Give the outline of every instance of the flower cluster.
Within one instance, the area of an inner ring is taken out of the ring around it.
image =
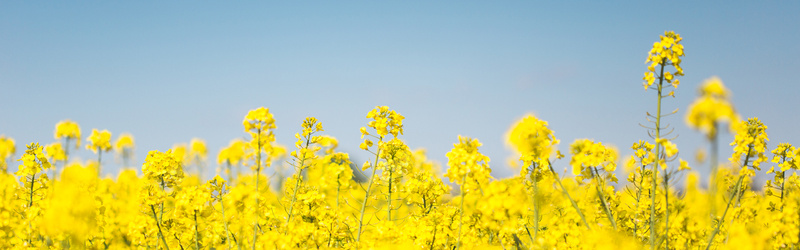
[[[491,170],[488,164],[490,159],[477,150],[482,145],[478,140],[467,137],[459,136],[458,138],[459,142],[455,144],[453,149],[446,154],[448,160],[447,164],[449,168],[443,176],[448,178],[453,182],[463,187],[463,192],[470,192],[477,189],[481,186],[485,186],[489,182]]]
[[[93,129],[91,135],[87,138],[88,144],[86,148],[91,150],[96,153],[98,153],[98,150],[105,152],[110,150],[112,148],[111,141],[111,133],[106,130],[98,131],[97,129]]]
[[[4,135],[0,135],[0,172],[7,172],[7,162],[8,158],[12,156],[16,152],[16,148],[15,141],[11,138],[7,137]]]
[[[521,175],[525,176],[529,170],[528,167],[535,163],[537,166],[548,167],[550,162],[550,157],[556,146],[560,141],[553,136],[553,131],[548,128],[547,122],[539,119],[532,115],[527,115],[515,124],[507,133],[508,143],[521,155],[520,159],[524,165]]]
[[[274,118],[267,108],[261,107],[257,109],[249,111],[244,118],[243,123],[246,132],[250,133],[251,139],[246,148],[246,153],[245,158],[254,160],[255,164],[251,165],[251,168],[259,172],[263,166],[269,166],[272,152],[273,152],[272,145],[275,140],[274,132],[273,131],[276,127]],[[266,153],[264,158],[262,157],[262,153]]]
[[[734,146],[733,153],[730,159],[731,162],[737,162],[745,156],[744,164],[741,164],[741,170],[743,174],[751,175],[755,175],[754,171],[748,168],[748,166],[752,167],[755,170],[760,170],[760,164],[768,160],[764,153],[767,151],[767,142],[769,139],[766,133],[767,126],[762,123],[758,118],[751,118],[746,121],[742,121],[733,125],[736,132],[735,140],[729,145]]]
[[[616,171],[616,161],[618,157],[617,150],[611,147],[606,146],[599,142],[594,142],[587,139],[579,139],[571,144],[570,149],[572,156],[570,163],[574,175],[594,176],[590,171],[595,171],[599,168],[609,173]]]
[[[683,40],[680,35],[672,31],[666,31],[664,35],[659,38],[661,38],[659,42],[655,42],[647,57],[646,63],[650,63],[648,70],[643,78],[645,81],[644,86],[645,90],[652,86],[657,78],[662,78],[676,88],[679,84],[679,80],[675,79],[676,76],[683,76],[683,70],[680,65],[682,60],[679,58],[684,56],[684,46],[679,43]],[[675,69],[675,72],[660,70],[663,74],[657,72],[657,66],[665,66],[668,64],[672,65]]]
[[[154,183],[158,183],[160,186],[167,187],[172,187],[178,184],[183,180],[184,176],[183,168],[181,160],[176,157],[171,151],[161,152],[153,150],[149,152],[142,167],[142,172],[145,178]]]
[[[403,134],[403,116],[393,110],[391,110],[386,106],[377,106],[367,114],[366,118],[373,120],[368,123],[368,127],[373,128],[376,132],[378,139],[381,140],[389,134],[396,138],[399,134]],[[366,138],[360,147],[365,150],[372,146],[373,142]],[[369,134],[365,126],[360,129],[362,137]]]
[[[72,139],[76,141],[76,148],[80,146],[81,131],[79,126],[77,123],[70,120],[64,120],[56,123],[55,129],[54,138],[58,140],[58,139],[65,138],[67,141]]]
[[[717,135],[718,124],[722,122],[729,122],[733,125],[740,119],[729,99],[729,91],[718,77],[712,77],[704,82],[700,88],[700,96],[689,107],[686,118],[687,124],[691,127],[700,130],[709,138],[713,138]]]

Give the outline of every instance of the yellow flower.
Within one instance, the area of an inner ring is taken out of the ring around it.
[[[93,129],[91,135],[87,138],[87,142],[90,144],[85,147],[91,150],[95,153],[97,153],[99,149],[101,151],[109,151],[112,147],[110,142],[111,138],[111,133],[106,130],[98,131],[97,129]]]
[[[800,155],[800,149],[796,148],[788,143],[780,143],[772,152],[774,155],[772,159],[772,163],[779,163],[780,171],[783,172],[787,171],[791,169],[800,169],[800,159],[796,156]]]
[[[376,130],[377,134],[382,138],[391,133],[395,139],[399,134],[403,134],[403,124],[402,122],[404,118],[403,116],[393,110],[389,110],[388,106],[378,106],[367,114],[366,118],[372,118],[373,120],[368,123],[368,126]],[[367,135],[365,127],[361,129],[363,139],[363,135]]]
[[[201,139],[197,138],[193,138],[190,142],[190,148],[189,155],[190,159],[195,160],[193,159],[198,159],[201,161],[205,161],[207,157],[208,153],[205,141]]]
[[[246,144],[243,140],[238,139],[234,139],[229,143],[228,147],[221,149],[217,157],[217,163],[221,164],[226,162],[232,165],[236,165],[243,161]]]
[[[735,140],[729,145],[734,146],[734,152],[730,160],[732,162],[738,162],[743,156],[747,158],[750,166],[756,170],[760,170],[759,164],[768,160],[764,154],[766,150],[768,138],[766,131],[767,127],[757,118],[750,118],[746,121],[742,121],[734,125],[734,129],[736,132]],[[743,171],[748,167],[746,166],[741,166]],[[753,173],[750,171],[746,171],[747,174]]]
[[[617,151],[614,147],[605,146],[600,142],[596,142],[586,139],[578,139],[570,145],[570,150],[573,156],[570,161],[574,175],[581,175],[583,171],[590,171],[589,167],[593,168],[600,167],[609,173],[613,173],[616,169],[616,161],[618,157]],[[585,173],[586,176],[593,176],[593,173]]]
[[[678,169],[679,171],[686,170],[691,170],[691,167],[687,164],[689,163],[685,161],[682,159],[679,160],[680,164]]]
[[[166,187],[171,187],[179,183],[183,180],[184,176],[181,160],[174,155],[170,150],[163,153],[155,150],[149,152],[142,167],[142,172],[147,179],[153,183],[157,183]]]
[[[0,135],[0,172],[6,172],[7,168],[7,164],[6,160],[16,152],[15,141],[11,138],[4,135]]]
[[[666,31],[664,35],[660,37],[660,42],[655,42],[647,57],[646,63],[650,63],[648,70],[643,78],[645,90],[652,86],[657,78],[662,78],[676,88],[680,84],[674,77],[683,75],[683,70],[680,65],[681,61],[680,57],[684,56],[684,48],[680,43],[682,39],[679,34],[672,31]],[[675,72],[664,71],[663,75],[658,75],[661,70],[657,68],[658,65],[665,66],[669,64],[675,68]]]
[[[47,153],[47,157],[54,161],[64,161],[66,160],[66,156],[65,151],[60,142],[54,142],[56,143],[49,144],[45,146],[45,150]]]
[[[42,150],[44,149],[37,143],[32,143],[27,145],[27,149],[24,155],[16,161],[20,161],[24,162],[16,173],[16,175],[21,176],[32,176],[37,174],[45,169],[48,169],[52,167]]]
[[[729,93],[720,79],[715,76],[710,79],[706,80],[700,88],[700,94],[702,95],[691,104],[687,113],[686,120],[687,124],[692,128],[697,129],[705,133],[708,138],[714,138],[717,133],[717,125],[722,122],[726,122],[735,123],[739,120],[739,116],[728,99]]]
[[[727,89],[719,77],[714,76],[704,81],[702,85],[699,90],[701,96],[711,96],[727,100],[730,96],[730,90]]]
[[[373,146],[373,142],[368,139],[365,139],[359,146],[360,149],[364,150],[368,150],[369,147]]]
[[[276,127],[274,119],[268,108],[260,107],[254,110],[250,110],[244,119],[243,123],[246,132],[250,133],[251,139],[246,148],[245,159],[254,159],[255,163],[249,166],[257,172],[260,172],[262,166],[270,166],[273,156],[276,156],[273,146],[275,139],[273,131]],[[262,157],[262,153],[266,153],[265,157]]]
[[[270,113],[268,108],[261,107],[254,110],[250,110],[245,117],[243,123],[246,133],[254,129],[261,130],[265,130],[277,128],[274,123],[275,121],[272,114]]]
[[[670,141],[664,138],[660,138],[656,140],[656,143],[664,147],[664,153],[665,153],[667,157],[671,157],[677,154],[678,153],[678,149],[676,145]]]
[[[75,148],[79,147],[81,142],[80,141],[81,133],[80,128],[78,124],[70,120],[64,120],[57,123],[55,127],[54,138],[57,139],[65,138],[70,139],[75,139],[76,143]]]
[[[114,147],[117,152],[121,153],[125,150],[130,150],[134,149],[135,145],[133,136],[131,134],[127,133],[121,133],[116,142]]]
[[[187,145],[184,143],[177,143],[179,144],[174,144],[172,148],[170,149],[171,153],[175,158],[181,162],[181,164],[190,162],[189,161],[189,160],[187,152]]]
[[[513,125],[511,129],[506,133],[507,143],[518,152],[521,156],[520,160],[523,160],[525,166],[522,171],[526,172],[529,165],[535,163],[543,167],[548,165],[550,160],[550,156],[560,141],[553,136],[553,131],[548,128],[548,122],[539,119],[532,115],[528,115]]]
[[[454,144],[454,148],[445,155],[449,159],[447,164],[449,168],[444,176],[449,178],[453,182],[459,185],[463,185],[467,188],[464,190],[473,190],[479,187],[475,185],[482,185],[488,182],[490,178],[491,169],[488,165],[490,158],[477,151],[482,144],[477,140],[468,137],[458,136],[459,143]]]

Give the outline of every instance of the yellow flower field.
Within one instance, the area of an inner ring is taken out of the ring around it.
[[[94,129],[84,138],[78,123],[67,119],[55,125],[54,143],[17,141],[0,135],[0,249],[397,249],[798,249],[800,244],[800,178],[797,174],[800,150],[788,143],[768,143],[767,126],[757,118],[739,118],[721,79],[712,77],[701,85],[697,100],[688,109],[685,123],[705,134],[712,159],[710,176],[699,176],[679,154],[668,124],[684,122],[661,109],[667,98],[678,94],[684,51],[680,34],[668,31],[655,42],[647,55],[643,87],[658,106],[647,114],[640,140],[631,143],[634,155],[622,158],[617,149],[602,142],[585,139],[569,142],[569,151],[561,152],[555,147],[561,143],[543,118],[529,114],[511,126],[505,137],[518,156],[519,174],[502,180],[492,176],[492,161],[482,153],[479,138],[453,137],[445,166],[429,160],[424,150],[410,149],[403,140],[405,116],[383,105],[367,111],[361,132],[360,148],[373,156],[365,162],[351,162],[349,155],[339,151],[337,138],[324,134],[324,122],[313,117],[297,122],[294,147],[285,148],[275,143],[275,119],[269,109],[261,106],[244,114],[243,127],[247,140],[235,139],[211,160],[204,141],[199,139],[166,151],[152,150],[138,169],[125,169],[115,178],[99,178],[103,163],[114,154],[129,163],[135,145],[134,134],[113,135],[110,131]],[[728,145],[734,152],[726,162],[716,162],[719,147],[717,138],[724,124],[736,135]],[[289,177],[264,174],[265,170],[285,162],[294,168]],[[84,162],[70,159],[70,153],[80,149],[93,151],[97,158]],[[771,178],[764,187],[753,188],[753,175],[763,168]],[[215,165],[221,174],[207,179],[199,175]],[[618,185],[617,168],[625,171],[628,185]],[[552,165],[558,161],[569,166],[569,172],[558,172]],[[709,188],[700,188],[701,179],[709,180]]]

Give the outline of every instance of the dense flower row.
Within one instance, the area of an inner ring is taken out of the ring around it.
[[[411,150],[402,139],[404,116],[382,105],[367,113],[367,126],[361,128],[363,142],[359,147],[375,157],[362,164],[351,163],[348,154],[337,151],[337,139],[325,135],[321,121],[309,116],[302,122],[293,151],[275,144],[275,120],[267,108],[252,109],[242,121],[249,140],[235,140],[219,152],[216,160],[222,174],[206,180],[199,175],[208,165],[208,152],[202,139],[164,151],[149,151],[139,174],[133,169],[124,169],[115,179],[99,178],[104,154],[112,150],[128,163],[135,143],[132,136],[125,133],[112,144],[111,133],[94,129],[85,141],[98,159],[86,162],[70,161],[69,150],[78,149],[82,141],[79,124],[68,120],[56,124],[55,143],[43,146],[33,142],[17,155],[17,147],[13,139],[0,135],[0,248],[158,249],[393,248],[454,249],[464,248],[563,249],[634,249],[641,248],[680,249],[716,248],[793,249],[800,243],[800,178],[795,174],[800,164],[800,149],[783,142],[769,152],[766,126],[756,118],[741,120],[728,100],[729,92],[717,77],[702,85],[699,99],[688,109],[687,123],[703,132],[710,142],[712,159],[717,159],[716,137],[721,123],[728,123],[736,139],[730,144],[735,151],[726,165],[713,161],[709,189],[699,189],[700,178],[678,155],[678,147],[669,140],[661,109],[662,97],[672,96],[684,71],[680,66],[683,55],[682,37],[669,31],[650,50],[644,88],[657,91],[658,110],[647,119],[654,123],[647,131],[652,140],[633,142],[634,155],[621,160],[615,148],[586,138],[572,142],[566,155],[555,148],[560,142],[545,121],[529,114],[511,127],[506,136],[509,144],[517,151],[521,165],[519,175],[504,179],[492,178],[489,158],[481,153],[479,140],[460,136],[447,156],[446,169],[427,159],[424,150]],[[771,178],[762,192],[752,191],[752,176],[765,165]],[[291,177],[265,175],[263,170],[283,161],[293,168]],[[622,161],[629,185],[616,189],[616,170]],[[568,162],[571,176],[553,169],[555,161]],[[687,170],[685,186],[676,188],[678,173]],[[442,180],[445,176],[454,186]]]

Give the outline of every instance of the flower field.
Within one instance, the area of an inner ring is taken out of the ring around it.
[[[98,177],[108,157],[117,156],[129,165],[135,142],[132,134],[113,136],[109,131],[94,129],[87,137],[75,121],[65,120],[55,125],[54,144],[22,143],[0,135],[0,248],[74,249],[456,249],[797,249],[800,244],[800,177],[795,173],[800,165],[800,150],[788,143],[768,143],[767,126],[757,118],[740,118],[721,79],[713,77],[702,84],[696,101],[688,107],[685,121],[660,108],[679,90],[684,52],[681,35],[670,31],[661,36],[647,54],[642,95],[652,95],[656,109],[647,113],[640,140],[630,144],[635,154],[624,158],[615,148],[598,141],[583,139],[570,142],[565,153],[555,149],[561,143],[543,118],[527,115],[511,126],[505,137],[518,155],[519,174],[506,179],[493,178],[490,159],[482,153],[478,138],[456,137],[443,166],[428,159],[424,150],[410,149],[403,140],[403,114],[383,105],[366,112],[360,148],[373,157],[365,162],[351,162],[349,155],[339,150],[336,137],[325,135],[324,122],[310,116],[293,129],[297,141],[290,149],[275,144],[275,119],[268,108],[260,107],[245,113],[242,125],[248,140],[235,139],[213,159],[202,140],[193,140],[189,146],[150,152],[138,169],[125,169],[115,178]],[[668,124],[686,123],[706,136],[711,169],[709,176],[700,176],[687,161],[680,159]],[[266,170],[285,163],[294,168],[289,177],[264,174]],[[91,150],[98,158],[84,162],[69,159],[74,150]],[[753,178],[763,167],[770,178],[765,187],[754,187]],[[718,142],[719,131],[731,131],[735,139],[731,142]],[[212,166],[221,174],[206,179],[199,175]],[[733,147],[732,156],[718,156],[720,146]],[[566,174],[552,167],[559,160],[569,166]],[[625,185],[620,185],[616,172],[624,172]],[[709,180],[709,188],[700,188],[701,180]]]

